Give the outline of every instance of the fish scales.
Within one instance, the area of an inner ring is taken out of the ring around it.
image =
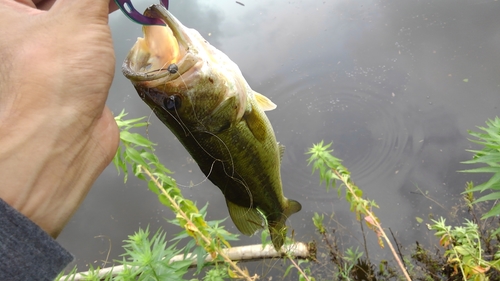
[[[145,10],[145,15],[162,19],[168,27],[144,26],[144,38],[139,38],[132,48],[123,65],[123,73],[133,84],[142,100],[152,109],[155,114],[174,134],[197,163],[202,171],[224,194],[230,216],[240,232],[249,236],[267,225],[274,246],[278,251],[283,245],[287,229],[285,223],[288,217],[301,209],[300,203],[283,196],[280,168],[282,149],[277,142],[271,125],[264,111],[277,107],[267,98],[253,91],[243,77],[238,67],[224,54],[212,46],[195,30],[186,28],[161,5],[154,5]]]

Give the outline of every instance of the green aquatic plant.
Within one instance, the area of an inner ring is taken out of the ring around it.
[[[486,229],[483,234],[479,228],[478,224],[485,220],[500,215],[500,205],[498,201],[500,197],[500,118],[496,117],[495,119],[486,121],[486,127],[478,127],[482,132],[469,131],[469,134],[478,139],[470,141],[483,146],[480,150],[467,150],[474,153],[473,159],[461,163],[470,164],[479,164],[483,167],[474,168],[461,171],[467,173],[493,173],[489,180],[476,186],[472,182],[468,182],[463,193],[463,199],[474,221],[466,220],[462,226],[448,226],[445,219],[432,220],[432,224],[428,224],[429,228],[436,231],[435,235],[440,239],[439,244],[446,249],[445,254],[448,263],[454,270],[453,276],[460,272],[464,280],[488,280],[487,272],[492,268],[500,272],[500,253],[498,249],[494,255],[486,256],[483,249],[492,249],[491,242],[500,232],[500,228]],[[482,202],[492,202],[492,208],[483,214],[480,221],[476,218],[475,207]],[[479,198],[475,199],[475,194],[481,194]],[[488,248],[483,245],[482,241],[488,244]],[[490,192],[483,196],[482,192]]]
[[[309,263],[309,261],[307,260],[300,260],[296,263],[291,259],[289,259],[293,262],[287,268],[284,273],[282,277],[285,278],[288,276],[292,268],[296,268],[299,279],[299,281],[316,281],[315,277],[312,276],[312,273],[310,267],[308,266],[303,269],[302,269],[301,265],[305,263]]]
[[[339,275],[342,279],[343,280],[354,280],[351,278],[351,274],[359,261],[363,255],[363,251],[361,253],[357,247],[354,251],[352,247],[351,247],[344,252],[344,254],[342,258],[346,261],[343,264],[343,268],[339,268]]]
[[[432,220],[433,224],[429,224],[429,228],[436,231],[435,235],[439,238],[440,245],[446,249],[445,256],[449,265],[453,267],[454,271],[453,275],[457,275],[459,270],[465,280],[487,280],[486,273],[492,268],[500,271],[500,260],[496,256],[492,261],[487,261],[483,252],[481,243],[481,239],[477,224],[467,219],[463,226],[452,227],[446,224],[444,217],[437,220]]]
[[[119,172],[124,171],[124,181],[127,181],[128,167],[132,166],[132,171],[137,178],[147,181],[148,188],[157,195],[160,202],[171,209],[177,216],[172,222],[180,226],[184,231],[184,236],[191,236],[195,241],[191,243],[201,246],[196,249],[198,256],[198,269],[202,268],[204,260],[200,257],[207,254],[226,263],[230,271],[235,275],[247,280],[252,280],[255,278],[249,276],[247,272],[243,270],[231,260],[223,250],[225,248],[230,247],[228,240],[235,240],[236,236],[232,235],[218,227],[217,223],[214,227],[205,221],[204,216],[192,201],[184,198],[174,179],[170,177],[171,171],[162,164],[154,152],[154,143],[138,133],[133,133],[129,131],[134,128],[147,126],[147,123],[142,121],[146,117],[126,120],[123,119],[127,114],[122,111],[115,119],[120,129],[120,134],[121,144],[113,160],[113,162]]]
[[[123,246],[125,253],[118,263],[122,271],[113,271],[116,267],[104,275],[100,268],[92,268],[79,279],[74,279],[74,274],[60,277],[60,280],[182,280],[187,272],[187,267],[195,260],[197,268],[196,274],[206,267],[205,257],[212,257],[216,261],[215,266],[206,271],[203,280],[222,280],[230,278],[254,280],[256,276],[252,276],[229,258],[224,250],[230,246],[229,241],[236,240],[237,236],[226,231],[222,225],[222,220],[209,222],[205,219],[206,207],[198,209],[192,201],[185,199],[168,169],[160,163],[154,152],[154,143],[131,130],[149,125],[141,118],[124,120],[126,115],[123,111],[115,118],[121,130],[120,137],[122,143],[113,161],[119,172],[123,172],[125,182],[130,171],[138,178],[146,181],[149,189],[157,195],[160,202],[171,209],[177,215],[170,223],[180,226],[182,230],[172,241],[166,241],[165,234],[159,231],[150,238],[149,230],[140,230],[129,238]],[[443,218],[435,221],[428,225],[434,231],[445,251],[443,262],[432,262],[429,266],[441,265],[429,271],[434,276],[442,276],[444,267],[451,268],[453,272],[449,277],[456,278],[463,276],[464,280],[487,280],[490,268],[500,272],[500,252],[492,252],[497,246],[493,242],[492,246],[484,247],[491,240],[485,240],[478,226],[478,222],[472,210],[479,202],[493,202],[493,208],[483,215],[483,220],[500,215],[500,208],[496,202],[500,197],[500,119],[486,121],[487,127],[479,127],[484,133],[469,132],[480,140],[474,142],[485,146],[480,150],[470,150],[475,154],[474,158],[466,163],[487,165],[464,171],[471,173],[494,173],[488,182],[475,186],[469,182],[463,197],[474,220],[465,222],[462,226],[456,227],[447,226]],[[363,198],[363,191],[352,182],[349,170],[342,165],[342,161],[332,155],[331,145],[320,142],[309,149],[309,160],[313,173],[318,171],[322,183],[326,183],[326,191],[336,187],[339,196],[344,196],[357,220],[363,222],[375,233],[380,246],[388,245],[404,276],[398,275],[396,271],[382,261],[379,266],[379,272],[375,275],[368,271],[367,274],[380,280],[399,278],[411,280],[406,270],[412,271],[412,265],[405,266],[386,235],[378,217],[374,214],[373,209],[379,207],[374,201]],[[323,214],[315,213],[312,219],[314,225],[325,241],[331,253],[338,256],[335,263],[339,266],[333,275],[344,280],[356,280],[355,271],[363,270],[361,264],[366,261],[371,267],[367,254],[363,258],[363,252],[349,248],[344,251],[339,251],[334,241],[328,241],[326,228]],[[284,256],[290,263],[285,272],[286,277],[295,267],[299,280],[315,280],[309,264],[302,260],[295,262],[293,256],[285,251]],[[184,255],[184,259],[176,263],[164,262],[180,252]],[[261,233],[262,247],[270,243],[268,230]],[[182,239],[188,239],[187,245],[176,249],[176,242]],[[500,230],[488,230],[487,236],[493,239]],[[485,195],[480,193],[487,191],[491,192]],[[476,200],[474,194],[481,194]],[[291,241],[287,239],[286,245],[290,245]]]
[[[354,212],[358,221],[363,219],[367,226],[377,235],[378,243],[383,249],[385,241],[389,247],[402,272],[407,280],[411,280],[404,265],[382,227],[379,219],[371,209],[379,207],[373,200],[368,200],[363,198],[363,191],[352,182],[350,174],[347,168],[342,165],[341,160],[332,155],[333,149],[330,149],[332,143],[325,145],[322,140],[320,143],[316,144],[306,153],[311,155],[308,160],[309,165],[312,165],[312,172],[319,171],[320,181],[326,183],[326,188],[327,192],[331,187],[337,187],[338,196],[342,196],[343,187],[345,187],[345,196],[346,200],[350,205],[351,212]],[[315,218],[315,225],[320,222],[320,218]],[[337,186],[337,180],[341,183]]]
[[[313,218],[312,217],[313,223],[320,234],[323,235],[326,233],[326,230],[323,223],[324,217],[323,213],[321,216],[316,212],[315,211]]]
[[[486,121],[486,127],[478,127],[482,132],[469,131],[470,135],[479,139],[470,141],[483,146],[481,150],[467,150],[474,153],[473,159],[463,162],[467,164],[482,164],[482,167],[475,168],[464,170],[461,172],[472,173],[489,173],[493,174],[489,180],[465,191],[464,193],[468,193],[475,192],[480,193],[489,191],[489,193],[478,198],[471,203],[476,204],[480,202],[493,202],[493,207],[482,216],[482,220],[492,217],[500,215],[500,204],[497,203],[500,198],[500,118],[496,117],[495,119]],[[497,228],[492,235],[500,234],[500,228]]]
[[[216,265],[205,272],[204,280],[223,280],[227,278],[232,278],[248,280],[255,280],[257,275],[251,276],[246,269],[242,268],[229,258],[229,241],[237,239],[237,235],[227,232],[221,224],[224,220],[209,221],[205,219],[207,206],[200,209],[191,201],[184,198],[174,179],[168,175],[172,173],[162,164],[154,153],[154,143],[138,133],[131,133],[131,129],[143,127],[148,125],[143,118],[125,120],[126,113],[122,111],[115,119],[120,129],[121,144],[114,158],[113,162],[119,173],[124,172],[124,181],[127,181],[128,173],[132,172],[138,178],[146,181],[150,190],[157,195],[160,202],[171,209],[176,214],[175,219],[167,221],[182,228],[168,244],[164,233],[160,230],[149,239],[149,230],[140,230],[125,241],[123,259],[115,262],[120,265],[103,269],[91,267],[89,271],[84,273],[75,273],[76,269],[66,276],[60,276],[57,280],[182,280],[188,269],[195,261],[197,269],[195,274],[199,274],[209,263]],[[296,244],[288,238],[285,242],[285,248],[289,248],[283,254],[301,274],[305,276],[305,280],[311,280],[293,259],[294,248]],[[176,249],[176,243],[184,238],[188,240],[186,246]],[[268,232],[262,232],[263,245],[270,242]],[[238,250],[231,254],[237,259]],[[258,255],[250,255],[258,259]]]
[[[183,276],[187,273],[192,261],[188,259],[178,259],[178,255],[181,251],[176,248],[176,243],[167,246],[166,234],[159,229],[151,238],[149,228],[145,230],[140,229],[132,235],[129,235],[123,246],[125,253],[121,255],[123,259],[116,261],[117,265],[111,268],[102,269],[90,267],[88,271],[84,273],[76,273],[76,266],[67,276],[59,276],[56,280],[66,281],[73,280],[100,281],[105,280],[123,281],[134,280],[186,280]]]
[[[160,230],[155,233],[151,239],[148,227],[145,231],[141,229],[126,240],[123,248],[125,252],[122,256],[123,260],[121,262],[125,269],[122,273],[117,275],[114,280],[148,280],[152,277],[153,280],[184,280],[183,276],[186,274],[191,262],[190,260],[183,260],[173,261],[173,257],[179,254],[182,251],[176,249],[176,242],[171,245],[167,246],[166,234]]]

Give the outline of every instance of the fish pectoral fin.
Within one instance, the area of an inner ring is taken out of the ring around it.
[[[261,94],[254,91],[254,95],[258,105],[265,111],[269,111],[274,109],[278,106],[274,103],[268,98]]]
[[[257,210],[253,208],[243,207],[233,203],[227,199],[226,201],[230,216],[232,220],[240,232],[246,235],[250,236],[254,234],[258,230],[263,228],[263,218]]]
[[[245,114],[244,117],[243,117],[246,123],[248,128],[251,132],[254,137],[260,142],[264,142],[267,138],[269,133],[273,134],[271,125],[270,124],[266,124],[267,119],[265,119],[261,116],[259,115],[257,110],[253,109]],[[260,112],[261,114],[265,114],[261,111]],[[271,130],[271,132],[268,131]]]

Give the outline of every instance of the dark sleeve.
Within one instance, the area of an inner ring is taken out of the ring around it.
[[[51,237],[37,225],[16,210],[0,199],[0,280],[53,280],[73,259],[72,255],[68,252]]]

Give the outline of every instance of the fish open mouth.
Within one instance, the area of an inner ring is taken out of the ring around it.
[[[167,10],[162,5],[156,4],[146,9],[143,15],[153,18],[158,18],[165,22],[167,26],[159,26],[155,25],[143,27],[144,38],[138,38],[135,44],[129,53],[123,65],[123,71],[126,77],[132,80],[139,81],[146,81],[174,74],[178,75],[188,70],[195,63],[190,61],[187,55],[189,47],[189,37],[184,33],[185,27]]]

